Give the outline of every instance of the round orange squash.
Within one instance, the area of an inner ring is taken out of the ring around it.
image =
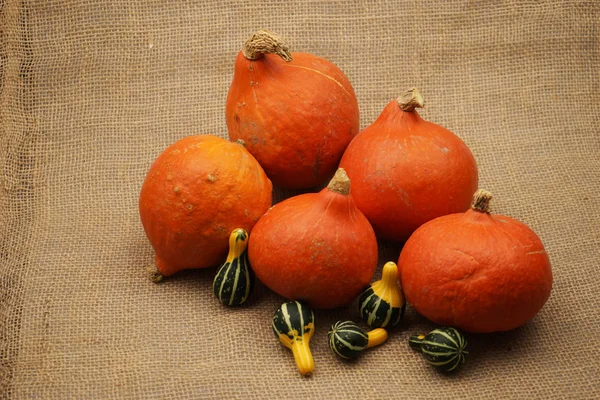
[[[549,258],[539,238],[528,226],[507,216],[490,214],[488,205],[491,198],[489,192],[481,190],[475,193],[472,208],[464,213],[451,214],[434,219],[417,229],[404,245],[398,263],[402,288],[408,302],[421,314],[437,324],[453,326],[464,331],[482,333],[511,330],[524,324],[537,314],[550,296],[553,281]]]
[[[415,109],[423,106],[423,99],[415,88],[388,104],[374,123],[359,133],[346,150],[340,164],[347,172],[353,183],[353,195],[358,207],[370,221],[378,237],[397,242],[404,242],[416,228],[424,223],[439,216],[467,210],[478,183],[478,173],[475,160],[471,152],[462,140],[440,125],[423,120]]]
[[[181,139],[166,149],[151,166],[142,187],[139,200],[139,210],[142,224],[147,236],[155,251],[155,260],[158,271],[156,280],[184,269],[216,266],[224,260],[228,250],[228,237],[235,228],[242,228],[249,232],[261,216],[268,210],[272,202],[272,185],[259,164],[242,145],[211,135],[197,135]]]
[[[378,249],[375,235],[368,221],[356,207],[350,193],[350,182],[345,172],[340,168],[326,188],[318,193],[309,193],[293,197],[275,205],[259,221],[250,235],[248,247],[249,261],[257,277],[270,289],[288,299],[301,301],[313,308],[335,308],[351,302],[371,281],[377,265]]]
[[[236,58],[233,80],[230,87],[226,104],[226,119],[230,140],[243,139],[248,150],[260,163],[275,186],[289,188],[306,188],[320,185],[332,176],[346,147],[359,130],[359,108],[354,91],[348,79],[340,69],[329,61],[311,54],[298,52],[291,53],[279,37],[269,31],[258,31],[246,43]]]

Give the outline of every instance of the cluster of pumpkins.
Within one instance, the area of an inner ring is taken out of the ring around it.
[[[416,88],[388,103],[377,120],[359,133],[359,110],[354,91],[345,74],[330,61],[305,53],[292,53],[278,36],[268,31],[258,31],[245,44],[236,59],[233,80],[227,97],[226,120],[230,140],[210,135],[188,136],[171,145],[153,163],[142,186],[139,203],[142,224],[155,252],[155,281],[184,269],[213,267],[221,264],[232,247],[231,260],[248,251],[243,261],[247,274],[223,271],[218,283],[220,299],[229,304],[238,304],[247,297],[253,273],[275,293],[313,308],[335,308],[349,303],[370,285],[378,264],[378,238],[404,244],[398,262],[398,279],[407,302],[418,312],[433,322],[471,332],[493,332],[514,329],[534,317],[549,297],[553,281],[549,259],[538,236],[524,224],[510,218],[489,213],[490,193],[478,189],[478,170],[470,149],[453,132],[421,118],[416,110],[425,104]],[[272,186],[296,189],[322,187],[329,180],[329,184],[320,191],[291,197],[272,207]]]

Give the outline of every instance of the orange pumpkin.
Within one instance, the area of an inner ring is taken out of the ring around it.
[[[344,154],[340,164],[347,172],[353,183],[353,193],[357,206],[369,220],[378,236],[392,241],[401,242],[406,240],[414,230],[424,223],[439,216],[467,210],[478,183],[478,174],[475,159],[467,146],[450,131],[436,124],[423,120],[415,109],[423,106],[423,99],[415,88],[403,96],[389,103],[375,122],[360,133],[351,143]]]
[[[279,37],[269,31],[258,31],[246,43],[236,58],[233,80],[228,94],[226,106],[226,119],[230,140],[244,139],[250,153],[257,159],[275,185],[288,188],[306,188],[320,185],[332,176],[346,147],[359,130],[359,114],[358,105],[353,88],[344,73],[331,62],[307,53],[291,53]]]
[[[157,272],[155,281],[184,269],[216,266],[224,260],[228,250],[228,238],[233,229],[240,228],[249,231],[270,206],[272,201],[272,185],[257,161],[246,150],[243,145],[210,135],[198,135],[181,139],[166,149],[152,165],[143,184],[139,200],[139,210],[142,223],[147,236],[154,249]]]
[[[345,172],[340,168],[326,189],[318,193],[309,193],[290,198],[276,205],[261,218],[250,235],[248,250],[249,261],[258,278],[270,289],[288,299],[302,301],[314,308],[334,308],[349,303],[369,284],[375,272],[378,254],[376,238],[372,228],[366,218],[356,207],[350,193],[350,182]]]
[[[465,212],[440,217],[425,224],[415,231],[403,247],[398,263],[402,288],[408,302],[421,314],[437,324],[452,326],[465,331],[481,333],[511,330],[524,324],[536,315],[550,296],[553,278],[548,256],[540,240],[532,230],[524,224],[506,216],[490,214],[488,205],[491,198],[489,192],[481,190],[474,195],[472,209]]]

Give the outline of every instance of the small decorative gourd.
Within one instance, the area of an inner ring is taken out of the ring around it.
[[[463,334],[456,329],[451,327],[442,327],[432,331],[426,335],[415,335],[410,337],[409,342],[409,346],[415,350],[420,351],[429,364],[437,368],[447,372],[455,370],[465,362],[469,353],[466,349],[467,347],[467,342]]]
[[[382,279],[374,283],[362,293],[359,299],[359,311],[365,323],[372,328],[379,328],[392,327],[398,324],[403,317],[406,306],[405,298],[397,282],[398,274],[398,266],[393,262],[389,262],[384,265],[382,273]]]
[[[367,333],[355,323],[351,321],[339,321],[332,326],[328,333],[328,341],[331,351],[341,358],[349,359],[358,357],[364,350],[378,345],[386,341],[388,336],[387,331],[381,328],[377,328]]]
[[[303,375],[309,375],[313,373],[314,369],[314,361],[310,349],[309,344],[314,332],[314,315],[311,309],[296,300],[282,304],[273,317],[272,327],[275,335],[283,345],[292,351],[299,372]]]
[[[229,242],[229,252],[225,263],[221,266],[216,275],[213,282],[213,291],[216,297],[224,304],[230,306],[235,305],[239,305],[245,302],[253,289],[254,281],[254,274],[248,261],[247,252],[248,233],[244,229],[238,228],[233,231],[230,235]]]

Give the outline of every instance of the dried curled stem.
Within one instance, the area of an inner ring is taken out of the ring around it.
[[[268,53],[277,54],[284,60],[288,62],[292,60],[292,56],[287,46],[279,36],[274,33],[267,30],[259,30],[253,34],[251,38],[247,40],[242,49],[242,52],[245,58],[251,60],[256,60],[261,58],[264,54]]]
[[[488,215],[491,211],[489,204],[492,198],[492,194],[484,189],[479,189],[474,194],[471,206],[472,209],[481,212],[488,213]]]
[[[407,91],[397,98],[397,102],[399,106],[403,111],[410,112],[414,111],[417,108],[424,108],[424,102],[423,98],[417,88],[412,88]]]
[[[343,168],[339,168],[332,179],[329,183],[327,187],[329,190],[344,195],[348,195],[350,192],[350,180],[346,172]]]

